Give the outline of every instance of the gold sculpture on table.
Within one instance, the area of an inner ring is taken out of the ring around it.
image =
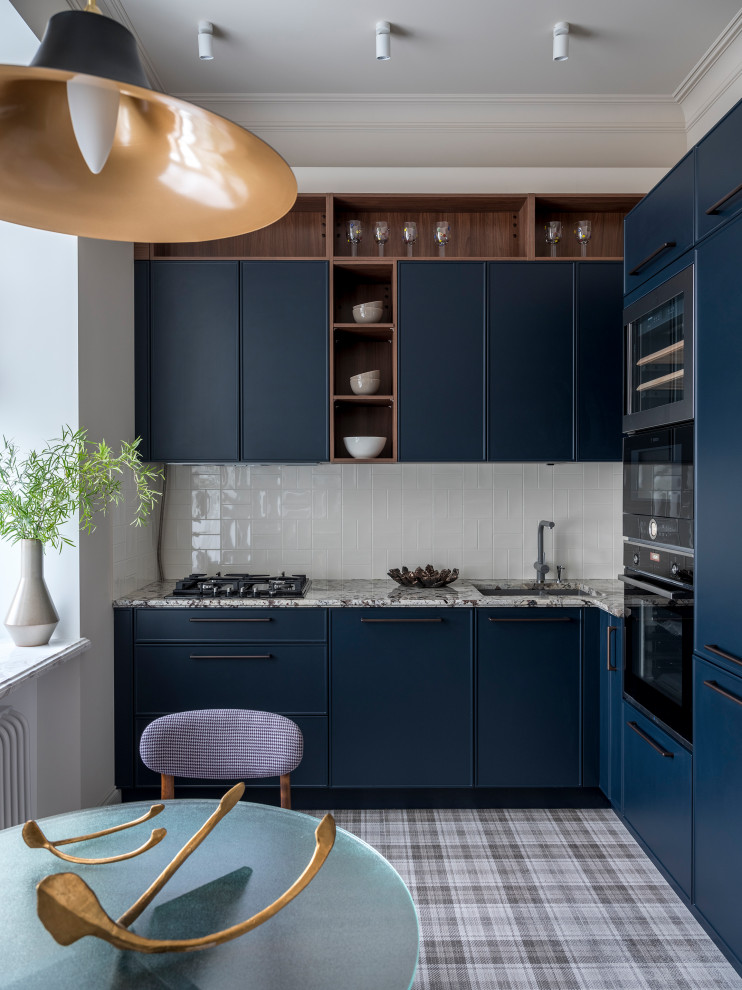
[[[160,803],[151,807],[147,813],[135,820],[97,832],[82,836],[60,840],[53,842],[47,839],[37,822],[33,819],[25,823],[22,830],[22,836],[26,844],[31,848],[44,848],[59,858],[72,863],[88,865],[115,863],[132,858],[143,853],[157,845],[168,833],[162,828],[153,830],[147,842],[134,851],[116,856],[95,859],[76,857],[60,852],[57,847],[86,841],[130,828],[154,818],[164,810],[165,805]]]
[[[93,935],[119,948],[147,953],[184,952],[195,951],[224,943],[251,931],[275,915],[310,883],[325,862],[334,844],[336,831],[334,819],[330,814],[325,815],[315,830],[315,850],[306,868],[293,884],[274,902],[244,922],[202,937],[187,939],[153,939],[140,936],[128,929],[183,863],[220,821],[237,803],[244,792],[244,783],[239,783],[224,796],[216,810],[198,831],[183,847],[161,874],[127,911],[116,922],[107,915],[91,888],[77,874],[63,873],[47,876],[37,886],[37,912],[43,924],[60,945],[70,945],[86,935]]]

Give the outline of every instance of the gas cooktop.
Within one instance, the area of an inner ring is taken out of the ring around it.
[[[166,598],[252,598],[297,598],[305,595],[309,585],[306,575],[287,575],[283,573],[279,576],[259,575],[238,573],[218,574],[212,576],[196,573],[177,581],[174,589]]]

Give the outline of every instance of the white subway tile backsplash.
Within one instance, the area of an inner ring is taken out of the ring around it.
[[[572,577],[613,577],[621,567],[621,464],[499,464],[285,465],[170,466],[169,497],[163,536],[163,560],[167,577],[178,577],[189,567],[209,571],[224,566],[258,571],[306,569],[317,578],[384,577],[390,567],[431,563],[439,567],[458,566],[466,576],[520,579],[532,577],[536,550],[536,530],[539,519],[554,519],[557,528],[544,536],[548,564],[562,563]],[[115,526],[116,573],[131,572],[134,546],[124,527]],[[140,541],[137,551],[145,560],[153,557],[155,545],[151,536]]]

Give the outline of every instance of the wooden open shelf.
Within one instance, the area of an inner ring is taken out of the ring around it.
[[[557,245],[556,257],[565,260],[621,260],[623,256],[623,223],[625,215],[642,197],[635,195],[576,195],[564,195],[534,196],[535,232],[535,257],[540,258],[550,258],[550,246],[545,239],[544,225],[550,221],[561,220],[563,227],[562,241]],[[582,259],[580,247],[574,233],[574,227],[580,218],[592,221],[592,236],[587,245],[586,258]]]
[[[499,257],[508,258],[526,257],[526,238],[522,235],[527,225],[527,196],[376,194],[378,195],[333,196],[333,253],[336,258],[351,258],[351,247],[347,240],[347,220],[356,219],[363,223],[364,232],[357,256],[382,260],[407,258],[407,248],[400,238],[404,221],[415,220],[418,230],[418,238],[413,248],[412,258],[439,258],[439,251],[433,240],[434,224],[444,219],[451,225],[451,240],[446,249],[447,258]],[[378,246],[374,240],[374,223],[383,219],[390,224],[390,238],[386,245],[384,258],[379,258]]]

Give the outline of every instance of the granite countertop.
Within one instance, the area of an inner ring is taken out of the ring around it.
[[[619,581],[607,579],[572,580],[563,584],[559,590],[566,588],[586,592],[588,597],[566,594],[550,595],[547,590],[559,587],[553,582],[547,584],[545,593],[534,593],[533,582],[487,579],[461,579],[451,585],[437,589],[413,589],[402,587],[390,580],[313,580],[305,597],[298,599],[232,599],[168,598],[175,581],[155,582],[113,602],[114,607],[178,608],[293,607],[387,607],[391,606],[422,607],[597,607],[618,617],[625,615],[623,586]],[[495,589],[522,589],[522,595],[494,596],[482,594],[474,585]]]

